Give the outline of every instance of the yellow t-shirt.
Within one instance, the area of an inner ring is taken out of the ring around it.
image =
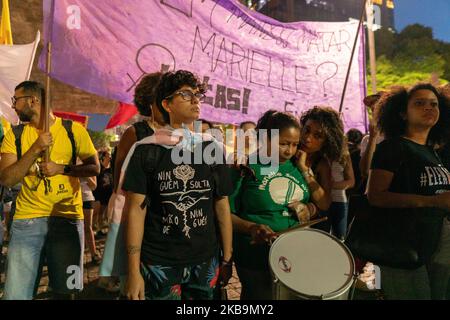
[[[25,219],[52,216],[60,216],[73,219],[83,219],[82,201],[82,197],[79,178],[63,175],[58,175],[47,178],[50,182],[51,190],[45,195],[45,182],[37,174],[37,164],[35,163],[30,169],[28,173],[22,181],[22,187],[17,199],[16,206],[15,219]],[[63,126],[61,118],[56,118],[55,122],[50,128],[54,143],[50,149],[50,160],[58,164],[70,164],[72,156],[71,143],[66,130]],[[96,150],[86,129],[79,123],[73,122],[72,127],[76,148],[76,155],[83,160],[96,155]],[[23,156],[38,138],[38,131],[33,127],[25,125],[21,138],[22,154]],[[17,154],[13,130],[10,130],[6,135],[1,147],[0,152],[4,153]],[[36,162],[43,161],[40,157]]]

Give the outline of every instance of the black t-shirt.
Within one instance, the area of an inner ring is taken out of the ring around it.
[[[442,160],[445,167],[450,170],[450,143],[447,143],[444,147],[439,150],[439,154]]]
[[[135,133],[138,141],[143,139],[154,134],[154,130],[149,126],[147,121],[146,120],[142,120],[133,124],[133,126],[135,129]]]
[[[184,150],[191,159],[191,164],[174,164],[171,159],[172,150],[156,145],[140,145],[136,149],[127,168],[123,186],[123,190],[146,195],[147,203],[147,210],[141,254],[141,260],[148,264],[177,265],[193,265],[209,259],[217,253],[218,245],[215,223],[214,206],[214,197],[231,195],[232,187],[228,170],[225,164],[194,164],[194,153]],[[197,147],[203,148],[211,142],[204,142]]]
[[[377,147],[373,157],[371,169],[382,169],[394,173],[393,179],[390,186],[389,191],[399,193],[407,193],[421,195],[434,195],[450,189],[450,175],[448,169],[444,166],[438,155],[431,146],[420,145],[402,137],[382,141]]]
[[[352,164],[353,171],[354,173],[355,183],[353,188],[347,190],[347,194],[349,195],[356,194],[364,194],[365,190],[365,181],[362,180],[361,175],[360,168],[359,164],[361,159],[360,150],[361,149],[355,149],[350,152],[350,156]]]
[[[96,201],[100,201],[103,204],[107,204],[112,194],[113,190],[113,177],[111,168],[104,168],[102,165],[100,174],[97,177],[97,186],[95,190],[93,192],[94,198],[95,196]]]

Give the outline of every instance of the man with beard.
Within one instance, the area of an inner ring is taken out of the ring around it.
[[[80,124],[70,122],[70,127],[60,118],[55,117],[51,111],[49,115],[50,132],[43,132],[45,97],[45,89],[39,82],[25,81],[18,85],[12,98],[12,106],[23,123],[20,134],[15,130],[10,130],[5,137],[1,148],[0,173],[0,184],[10,187],[22,181],[23,185],[17,199],[16,210],[11,230],[12,235],[8,250],[6,279],[4,299],[23,300],[32,299],[36,292],[44,259],[47,264],[51,287],[55,298],[67,298],[72,294],[82,289],[83,279],[82,264],[84,245],[82,199],[79,177],[86,177],[98,175],[100,169],[96,151],[86,129]],[[75,166],[73,158],[79,157],[83,163]],[[43,154],[48,149],[49,159],[46,163]]]

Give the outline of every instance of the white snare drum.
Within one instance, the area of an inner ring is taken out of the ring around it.
[[[344,300],[348,299],[348,294],[355,280],[355,265],[353,257],[349,249],[340,241],[323,231],[311,229],[300,229],[285,234],[276,239],[271,247],[269,255],[269,263],[274,281],[273,286],[273,299],[278,300],[311,299]]]

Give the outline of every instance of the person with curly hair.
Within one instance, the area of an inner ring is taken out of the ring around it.
[[[389,261],[381,266],[381,285],[387,299],[444,299],[450,274],[450,223],[448,213],[450,209],[450,174],[443,164],[434,147],[448,139],[449,113],[448,101],[430,84],[416,84],[411,89],[401,88],[384,95],[380,101],[381,107],[377,125],[386,139],[378,145],[374,154],[368,181],[368,198],[371,205],[385,209],[392,225],[395,221],[396,230],[392,233],[417,240],[423,238],[419,252],[425,253],[423,265],[412,270]],[[420,228],[419,233],[410,231],[410,224],[414,220]],[[387,210],[394,207],[398,210]],[[398,252],[398,256],[402,256],[402,252]],[[412,210],[401,210],[407,208]]]
[[[165,125],[164,121],[161,114],[155,104],[156,97],[155,90],[162,76],[161,71],[144,75],[135,88],[134,97],[134,103],[138,110],[139,114],[145,118],[128,127],[122,136],[118,145],[114,152],[113,179],[113,193],[109,200],[108,209],[108,216],[110,219],[109,229],[106,241],[103,259],[99,270],[100,278],[98,284],[99,287],[111,292],[116,292],[120,289],[114,277],[120,276],[120,288],[123,295],[126,281],[126,257],[124,245],[123,226],[120,222],[126,219],[122,215],[124,200],[124,194],[119,188],[120,175],[124,161],[127,155],[134,143],[154,134],[154,130]]]
[[[210,135],[194,132],[194,122],[200,118],[201,101],[204,96],[204,84],[190,71],[180,70],[175,72],[168,72],[163,75],[156,91],[156,103],[168,127],[157,130],[154,135],[137,144],[134,151],[130,151],[130,159],[126,166],[123,188],[127,193],[126,200],[128,204],[126,235],[126,241],[128,257],[128,272],[127,295],[128,299],[212,299],[216,284],[221,282],[226,285],[231,275],[232,241],[232,225],[228,197],[232,191],[232,187],[227,166],[224,162],[220,163],[216,157],[211,164],[210,159],[194,157],[194,150],[220,149],[219,145]],[[162,139],[165,131],[170,137],[182,132],[181,139],[176,145],[157,143],[157,139]],[[223,251],[223,261],[218,260],[220,244]],[[181,156],[181,163],[176,160],[174,155]]]
[[[330,207],[332,201],[331,192],[333,185],[331,170],[331,164],[335,161],[340,161],[343,155],[344,139],[344,127],[338,113],[330,107],[316,106],[315,107],[303,113],[301,117],[300,122],[302,128],[300,146],[297,156],[300,160],[300,169],[305,177],[311,191],[311,198],[321,211],[320,217],[327,216],[327,212]],[[331,226],[329,221],[325,221],[315,227],[324,231],[329,232]]]
[[[116,151],[116,156],[114,168],[114,191],[117,191],[120,174],[123,162],[131,147],[135,142],[153,134],[155,129],[166,125],[161,113],[155,104],[156,102],[156,94],[155,90],[161,78],[162,74],[161,72],[156,72],[145,75],[136,86],[134,96],[134,103],[137,108],[140,115],[146,117],[146,119],[135,123],[126,130],[122,136]]]

